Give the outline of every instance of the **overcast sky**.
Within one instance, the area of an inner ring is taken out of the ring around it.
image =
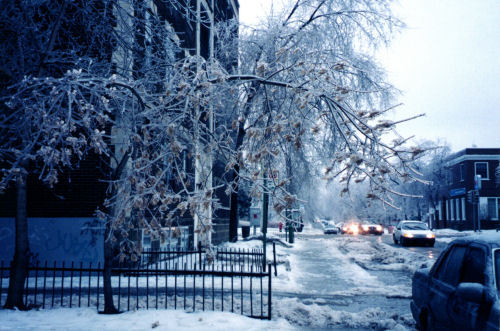
[[[394,11],[409,27],[395,38],[389,49],[381,51],[379,60],[388,72],[390,81],[403,92],[399,99],[403,104],[395,114],[396,119],[408,117],[418,113],[426,113],[426,117],[398,126],[400,133],[406,136],[415,135],[418,140],[442,138],[451,144],[452,150],[456,151],[468,147],[500,147],[500,0],[402,0],[394,5]],[[245,24],[257,24],[259,16],[268,14],[272,2],[281,2],[285,0],[240,0],[240,21]]]

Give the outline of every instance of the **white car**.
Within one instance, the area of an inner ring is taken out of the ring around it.
[[[412,244],[425,244],[429,246],[434,246],[435,240],[435,233],[429,229],[426,223],[418,221],[401,221],[397,226],[393,234],[393,239],[395,244],[399,243],[404,246]]]
[[[339,227],[334,224],[328,224],[330,225],[325,226],[323,232],[324,230],[324,234],[338,234],[340,231]]]

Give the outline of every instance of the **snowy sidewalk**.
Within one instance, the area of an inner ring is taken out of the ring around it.
[[[374,237],[333,235],[324,237],[321,231],[306,228],[294,245],[277,245],[278,277],[273,277],[273,321],[256,320],[241,315],[224,312],[200,312],[190,313],[179,310],[141,310],[128,312],[118,315],[100,315],[93,309],[80,308],[36,310],[25,312],[0,310],[0,330],[87,330],[91,329],[108,330],[118,329],[123,330],[267,330],[326,329],[363,330],[367,329],[388,330],[414,330],[414,322],[409,311],[409,303],[411,296],[411,275],[416,269],[431,265],[433,261],[420,254],[386,244]],[[456,237],[474,233],[440,230],[437,239],[447,242]],[[234,248],[262,248],[262,242],[257,239],[225,245]],[[272,245],[267,245],[268,259],[272,258]],[[273,229],[268,236],[273,239]]]

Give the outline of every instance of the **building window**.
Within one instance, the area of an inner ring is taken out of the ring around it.
[[[488,172],[488,162],[476,162],[474,163],[475,167],[475,175],[481,175],[482,180],[486,180],[489,179]]]
[[[500,216],[500,198],[497,198],[497,217]]]
[[[497,198],[488,198],[487,202],[488,206],[488,219],[493,220],[498,220],[498,216],[497,214],[498,210],[497,203]]]
[[[461,198],[462,216],[462,220],[466,220],[466,216],[465,203],[465,198]]]
[[[465,179],[465,168],[464,164],[460,164],[459,169],[459,175],[460,181],[464,181]]]

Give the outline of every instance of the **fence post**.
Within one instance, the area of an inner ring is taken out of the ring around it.
[[[276,253],[275,242],[273,242],[273,254],[274,260],[273,258],[274,264],[275,276],[277,276],[277,268],[276,257]]]
[[[198,247],[199,263],[198,263],[201,267],[202,263],[202,255],[201,242],[198,246]]]
[[[271,267],[269,264],[268,273],[268,320],[271,320],[271,314],[272,310],[271,308],[272,302],[271,304],[272,291],[271,293],[272,289],[271,271]]]

